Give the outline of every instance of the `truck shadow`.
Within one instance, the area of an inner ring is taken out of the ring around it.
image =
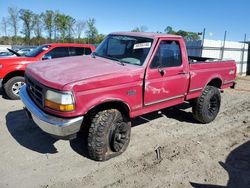
[[[0,87],[0,95],[3,99],[7,100],[11,100],[7,97],[6,98],[6,93],[5,95],[3,88]]]
[[[34,151],[41,153],[51,153],[49,154],[57,153],[57,149],[53,145],[57,140],[53,138],[49,135],[42,131],[33,121],[28,119],[25,114],[24,110],[16,110],[18,111],[9,112],[6,116],[6,123],[8,130],[14,139],[22,146]]]
[[[250,186],[250,141],[246,142],[235,149],[227,156],[225,163],[221,162],[218,163],[227,171],[227,172],[229,176],[229,179],[226,186],[212,185],[205,184],[201,184],[190,182],[191,186],[195,188],[249,188]]]
[[[2,88],[0,86],[0,95],[3,99],[4,97],[4,92]]]
[[[85,132],[79,132],[76,139],[70,140],[70,145],[73,150],[80,155],[89,159],[87,144],[87,133]]]
[[[132,126],[138,126],[140,125],[165,116],[168,118],[178,120],[176,121],[182,122],[186,122],[194,124],[202,124],[193,118],[192,112],[186,112],[185,110],[192,107],[191,106],[189,103],[184,103],[179,105],[178,105],[168,108],[161,110],[161,113],[155,112],[154,112],[140,116],[132,120]]]
[[[132,128],[149,122],[155,119],[160,118],[164,115],[165,116],[172,119],[176,119],[177,121],[193,123],[200,124],[199,122],[194,119],[191,112],[187,112],[183,110],[191,107],[190,104],[186,103],[184,104],[178,105],[167,109],[163,109],[161,115],[157,112],[153,112],[136,118],[132,120]],[[86,132],[88,132],[87,128],[86,130],[83,131],[79,133],[76,139],[70,141],[70,145],[72,149],[80,155],[89,158],[88,154],[87,145],[87,136]]]
[[[17,142],[24,147],[37,152],[42,153],[57,153],[57,149],[54,146],[54,144],[57,140],[41,130],[33,121],[27,118],[24,110],[16,110],[18,111],[9,112],[6,116],[6,121],[7,127],[10,133]],[[155,119],[162,117],[164,115],[169,118],[175,119],[182,122],[199,123],[192,118],[192,113],[184,111],[184,109],[190,108],[190,104],[183,104],[174,107],[162,110],[162,115],[157,112],[153,112],[134,119],[132,121],[132,125],[133,127],[141,125]],[[70,141],[70,145],[73,150],[80,155],[85,156],[83,157],[89,158],[87,148],[87,134],[88,130],[85,130],[81,132],[80,131],[76,139]]]

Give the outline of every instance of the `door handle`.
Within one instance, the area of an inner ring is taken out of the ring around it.
[[[181,74],[188,74],[185,72],[179,72],[178,74],[180,75]]]
[[[158,67],[158,71],[161,75],[162,77],[165,73],[165,71],[163,69],[159,68]]]

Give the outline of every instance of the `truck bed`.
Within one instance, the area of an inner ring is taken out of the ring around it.
[[[202,57],[194,56],[188,56],[189,62],[191,64],[204,62],[203,63],[207,62],[205,63],[209,62],[207,63],[211,62],[215,62],[222,61],[221,59],[213,58]]]
[[[214,80],[214,82],[217,82],[218,86],[222,89],[232,86],[234,84],[234,80],[236,75],[236,65],[234,61],[232,60],[221,60],[210,58],[204,58],[196,57],[191,60],[196,60],[196,62],[190,62],[189,66],[190,72],[190,83],[188,92],[187,99],[195,98],[199,96],[200,96],[204,86],[208,85],[211,80]],[[200,60],[202,61],[197,61]]]

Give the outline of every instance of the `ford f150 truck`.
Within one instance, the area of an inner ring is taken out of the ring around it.
[[[31,63],[37,62],[41,60],[45,60],[55,58],[71,56],[84,55],[88,55],[92,53],[95,49],[94,45],[84,44],[62,44],[57,43],[53,44],[48,44],[40,46],[32,51],[23,56],[12,50],[11,51],[16,54],[17,57],[0,58],[0,88],[3,86],[4,91],[8,98],[13,99],[19,99],[19,91],[22,85],[24,85],[24,74],[26,66]]]
[[[87,129],[87,136],[89,157],[95,160],[103,161],[120,154],[125,151],[129,143],[131,130],[131,118],[189,101],[192,105],[194,118],[202,123],[208,123],[214,120],[219,111],[221,101],[220,90],[234,86],[236,74],[236,65],[234,61],[227,61],[197,57],[188,57],[183,37],[172,35],[148,33],[120,32],[108,35],[91,56],[64,58],[29,65],[26,70],[26,85],[21,88],[20,96],[30,116],[42,130],[52,135],[65,139],[73,139],[79,131]]]

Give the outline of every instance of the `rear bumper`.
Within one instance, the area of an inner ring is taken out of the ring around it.
[[[45,132],[61,139],[73,139],[76,137],[76,133],[80,130],[83,119],[83,116],[78,117],[74,118],[62,118],[50,115],[44,112],[38,107],[36,105],[30,98],[27,92],[26,86],[23,86],[20,91],[20,97],[26,108],[30,114],[30,117],[32,117],[33,121]]]

